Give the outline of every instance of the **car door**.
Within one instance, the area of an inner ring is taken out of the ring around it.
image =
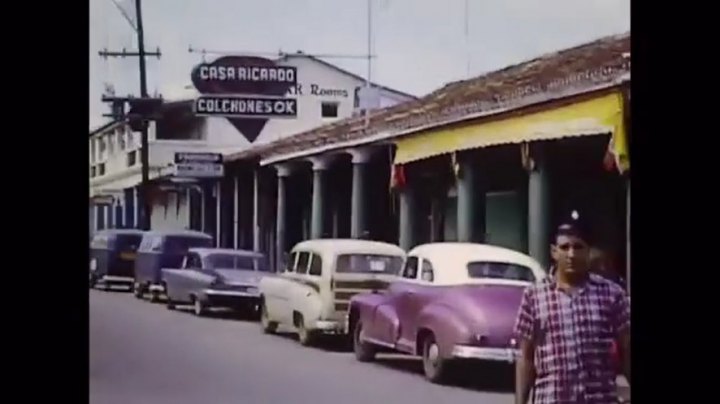
[[[311,251],[298,251],[297,261],[295,266],[295,270],[292,275],[294,282],[288,286],[288,301],[287,312],[284,313],[286,319],[291,322],[293,318],[293,313],[297,311],[306,319],[308,319],[307,301],[309,287],[308,284],[309,279],[307,274],[310,267],[311,255]]]
[[[188,252],[186,255],[186,264],[183,269],[179,273],[179,279],[184,299],[190,302],[190,295],[198,296],[201,290],[205,288],[206,284],[210,283],[205,279],[210,277],[202,272],[202,260],[199,254],[195,252]]]
[[[266,308],[271,319],[278,322],[287,323],[289,308],[289,294],[294,284],[294,275],[298,252],[294,250],[290,255],[283,270],[278,276],[265,278],[261,281],[265,286],[263,290]]]
[[[402,280],[396,283],[396,304],[400,325],[400,337],[397,343],[403,350],[410,351],[414,349],[415,345],[415,339],[417,332],[417,317],[420,310],[423,299],[422,291],[428,282],[421,279],[422,258],[417,256],[409,256],[406,261],[402,274]]]

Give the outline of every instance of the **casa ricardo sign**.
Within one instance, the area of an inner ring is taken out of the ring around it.
[[[224,117],[252,143],[256,140],[269,119],[287,118],[297,118],[297,99],[286,97],[290,90],[297,86],[297,68],[292,66],[278,66],[273,60],[252,56],[224,56],[210,63],[199,64],[192,71],[192,83],[202,95],[195,100],[194,107],[196,115]]]

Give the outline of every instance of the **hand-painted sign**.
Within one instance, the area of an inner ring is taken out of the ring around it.
[[[242,96],[202,96],[195,100],[195,114],[209,116],[269,118],[293,118],[297,116],[297,99]]]
[[[297,85],[297,68],[290,66],[277,66],[273,60],[251,56],[226,56],[209,63],[203,63],[195,67],[192,73],[193,84],[203,95],[195,101],[195,111],[199,115],[225,116],[251,143],[256,140],[269,118],[294,118],[297,113],[297,100],[293,98],[284,98],[291,88]]]

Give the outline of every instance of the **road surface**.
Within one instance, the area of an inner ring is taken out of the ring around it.
[[[422,376],[419,360],[396,355],[380,356],[377,363],[358,363],[352,354],[331,343],[324,348],[302,348],[291,335],[264,335],[256,322],[246,321],[225,313],[215,313],[209,318],[197,318],[188,311],[170,311],[163,305],[138,300],[128,293],[90,290],[90,404],[301,404],[306,403],[369,404],[439,403],[512,404],[512,380],[493,372],[475,370],[464,375],[458,386],[440,386],[429,383]]]

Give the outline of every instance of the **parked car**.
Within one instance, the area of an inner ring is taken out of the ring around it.
[[[161,294],[165,294],[165,285],[161,268],[179,268],[188,250],[194,247],[213,247],[213,238],[207,234],[195,231],[181,230],[178,231],[150,231],[145,233],[138,249],[135,268],[134,295],[139,299],[149,292],[151,296],[151,301],[157,301]]]
[[[131,229],[111,229],[98,231],[93,237],[90,243],[89,287],[100,287],[106,290],[112,286],[121,285],[131,290],[134,282],[134,265],[136,257],[136,252],[143,235],[143,231]]]
[[[516,342],[511,336],[524,289],[533,282],[539,281],[546,276],[540,264],[525,254],[499,247],[479,244],[444,242],[417,246],[408,253],[400,278],[391,284],[385,294],[358,294],[351,299],[348,325],[353,338],[353,350],[358,361],[372,361],[379,350],[397,351],[422,357],[425,377],[433,382],[441,382],[447,379],[450,368],[459,360],[475,360],[508,363],[514,362],[517,352]]]
[[[163,278],[165,282],[168,308],[172,309],[181,304],[192,304],[194,313],[198,316],[204,315],[209,308],[220,307],[231,308],[253,314],[257,313],[259,298],[258,285],[261,278],[272,273],[264,254],[252,251],[212,248],[190,248],[186,254],[180,269],[162,268]]]
[[[262,328],[267,333],[273,333],[281,325],[294,329],[298,334],[300,343],[304,345],[312,344],[316,336],[323,334],[346,335],[346,315],[351,297],[357,293],[368,291],[382,291],[399,274],[405,254],[401,248],[395,245],[375,241],[348,239],[318,239],[301,242],[292,249],[283,272],[277,276],[263,278],[259,285],[261,297],[260,307]]]

